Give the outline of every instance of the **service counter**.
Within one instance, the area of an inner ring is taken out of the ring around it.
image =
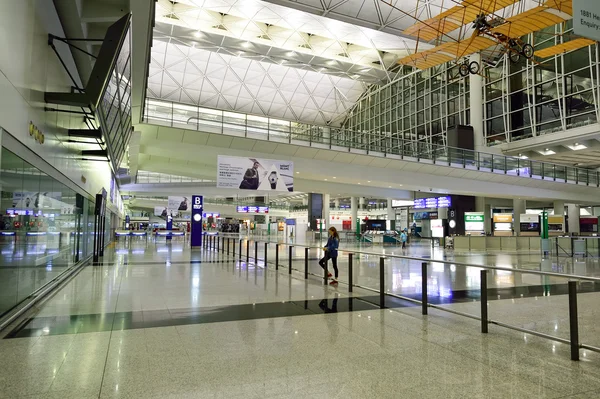
[[[522,250],[540,250],[541,246],[541,241],[540,237],[525,237],[521,236],[517,237],[491,236],[458,236],[454,238],[454,249],[459,250],[471,250],[475,251],[496,250],[507,250],[511,251]]]

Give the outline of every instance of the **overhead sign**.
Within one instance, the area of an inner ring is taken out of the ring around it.
[[[473,213],[465,212],[464,218],[465,222],[484,222],[484,214],[482,213]]]
[[[451,196],[446,196],[442,197],[420,198],[413,200],[413,207],[416,209],[430,209],[443,208],[447,208],[451,206]]]
[[[586,37],[593,40],[600,41],[600,2],[587,0],[573,0],[573,28],[575,34]]]
[[[223,188],[265,191],[276,191],[289,192],[293,191],[293,184],[294,164],[290,161],[224,156],[218,155],[217,178],[217,188]]]
[[[251,213],[264,214],[268,214],[269,212],[269,207],[263,206],[237,206],[236,211],[239,213]]]

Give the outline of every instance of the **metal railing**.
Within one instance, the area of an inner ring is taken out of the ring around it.
[[[338,250],[348,255],[348,292],[353,292],[354,287],[378,293],[380,309],[386,308],[386,297],[392,297],[414,303],[421,304],[421,315],[427,315],[429,307],[479,321],[481,333],[488,333],[489,324],[494,325],[570,345],[570,359],[576,361],[580,359],[580,349],[585,349],[596,352],[600,352],[600,347],[580,343],[577,299],[578,287],[578,282],[587,282],[600,283],[600,278],[534,270],[472,264],[452,261],[434,260],[416,257],[352,250]],[[516,273],[529,274],[545,277],[555,277],[568,280],[569,335],[568,339],[513,325],[490,318],[488,306],[488,274],[489,270]],[[430,303],[429,299],[427,279],[431,263],[438,263],[463,267],[480,269],[480,315],[471,314]],[[288,248],[288,259],[287,270],[290,275],[295,271],[303,273],[304,279],[308,279],[310,275],[322,278],[324,285],[328,285],[328,267],[324,267],[322,276],[309,272],[309,250],[322,250],[321,247],[287,243],[241,239],[223,235],[204,236],[203,248],[246,259],[248,261],[253,258],[256,265],[259,260],[259,244],[264,247],[263,257],[262,261],[265,268],[269,267],[268,256],[270,244],[275,246],[273,263],[277,272],[280,266],[280,247]],[[421,294],[420,299],[399,295],[386,291],[385,271],[386,259],[400,259],[421,262]],[[379,287],[376,289],[354,283],[353,270],[353,255],[379,256]],[[304,270],[293,269],[293,253],[296,248],[304,248]],[[250,255],[251,241],[254,245],[254,257]],[[245,255],[243,252],[245,240]]]
[[[147,99],[144,117],[144,122],[153,124],[200,131],[210,133],[257,139],[283,143],[352,152],[384,157],[393,157],[408,161],[460,168],[534,179],[600,187],[600,171],[536,161],[521,158],[461,149],[422,141],[406,140],[398,137],[390,132],[363,132],[340,128],[312,125],[233,112],[198,107],[160,100]]]

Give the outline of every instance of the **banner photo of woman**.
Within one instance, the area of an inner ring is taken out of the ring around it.
[[[225,156],[218,156],[217,185],[218,188],[225,188],[262,191],[272,191],[293,192],[293,162],[289,161],[274,160],[259,158],[248,158]]]

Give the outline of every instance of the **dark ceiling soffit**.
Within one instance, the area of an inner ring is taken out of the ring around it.
[[[60,105],[68,106],[81,107],[85,108],[89,107],[89,101],[88,96],[84,93],[55,92],[45,92],[44,95],[44,99],[46,103]]]

